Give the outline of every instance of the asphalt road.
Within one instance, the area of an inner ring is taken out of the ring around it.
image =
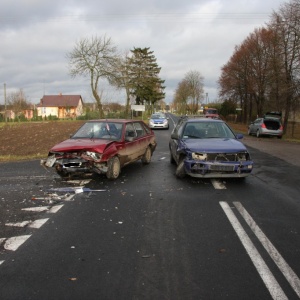
[[[299,299],[300,295],[300,230],[299,169],[298,160],[285,157],[282,148],[272,155],[265,151],[276,148],[269,143],[284,144],[275,139],[260,139],[245,137],[245,143],[249,146],[255,165],[252,175],[243,182],[231,179],[217,181],[186,178],[180,181],[174,176],[175,166],[169,163],[168,141],[171,130],[156,131],[158,146],[150,164],[145,166],[138,162],[124,168],[119,179],[112,182],[103,177],[84,182],[66,183],[42,168],[37,161],[0,164],[0,217],[0,300],[22,299]],[[50,191],[50,189],[75,187],[81,185],[94,191],[78,193],[62,191]],[[41,211],[21,210],[38,207]],[[22,227],[12,226],[17,223]]]

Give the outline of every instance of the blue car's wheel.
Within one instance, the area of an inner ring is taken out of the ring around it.
[[[176,169],[175,174],[177,178],[184,178],[186,175],[184,164],[184,159],[182,159],[179,163]]]

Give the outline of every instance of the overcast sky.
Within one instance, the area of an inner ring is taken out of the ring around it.
[[[214,1],[200,0],[107,0],[4,0],[0,1],[0,104],[4,104],[4,84],[6,84],[6,95],[22,89],[29,101],[37,104],[44,94],[81,94],[85,102],[93,102],[88,79],[80,77],[73,79],[69,76],[66,56],[80,39],[95,36],[109,36],[121,52],[127,51],[136,47],[149,47],[153,51],[161,70],[160,77],[165,80],[166,103],[172,101],[176,87],[188,71],[199,71],[204,78],[204,90],[210,102],[216,101],[218,95],[217,82],[223,65],[227,63],[234,51],[235,46],[241,44],[248,35],[268,22],[273,11],[277,11],[280,5],[288,1],[272,0],[218,0]],[[100,87],[106,100],[125,103],[124,94],[103,82]]]

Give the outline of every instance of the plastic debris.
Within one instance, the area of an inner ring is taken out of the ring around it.
[[[69,193],[73,193],[78,194],[76,193],[91,192],[103,192],[107,191],[105,189],[95,190],[89,188],[79,187],[64,187],[60,188],[52,188],[48,190],[51,192],[58,192]]]

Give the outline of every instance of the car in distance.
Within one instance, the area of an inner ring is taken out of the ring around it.
[[[238,140],[244,136],[241,134],[235,134],[227,124],[222,120],[207,118],[192,118],[184,117],[179,120],[171,133],[171,137],[169,142],[170,158],[170,162],[177,165],[175,173],[178,178],[182,178],[186,175],[199,178],[211,178],[234,177],[243,178],[249,175],[253,168],[253,162],[248,151],[243,143]]]
[[[270,112],[265,114],[263,118],[258,118],[254,121],[249,124],[248,129],[248,135],[256,135],[257,137],[266,136],[275,136],[280,139],[282,138],[283,134],[283,126],[281,122],[281,113],[277,112]]]
[[[50,149],[47,159],[41,161],[42,165],[49,168],[53,167],[61,177],[70,177],[73,175],[81,175],[87,173],[106,174],[108,179],[116,179],[119,175],[122,167],[140,159],[143,164],[149,164],[157,143],[153,132],[144,122],[131,120],[119,119],[103,119],[99,120],[92,120],[87,122],[73,135],[68,139],[56,145]]]
[[[204,115],[206,118],[210,118],[219,119],[220,117],[218,113],[218,110],[214,108],[209,108],[205,107],[203,111]]]
[[[169,129],[169,118],[163,113],[155,113],[153,114],[152,114],[149,120],[149,127],[152,129],[160,129],[158,128],[165,129]]]

